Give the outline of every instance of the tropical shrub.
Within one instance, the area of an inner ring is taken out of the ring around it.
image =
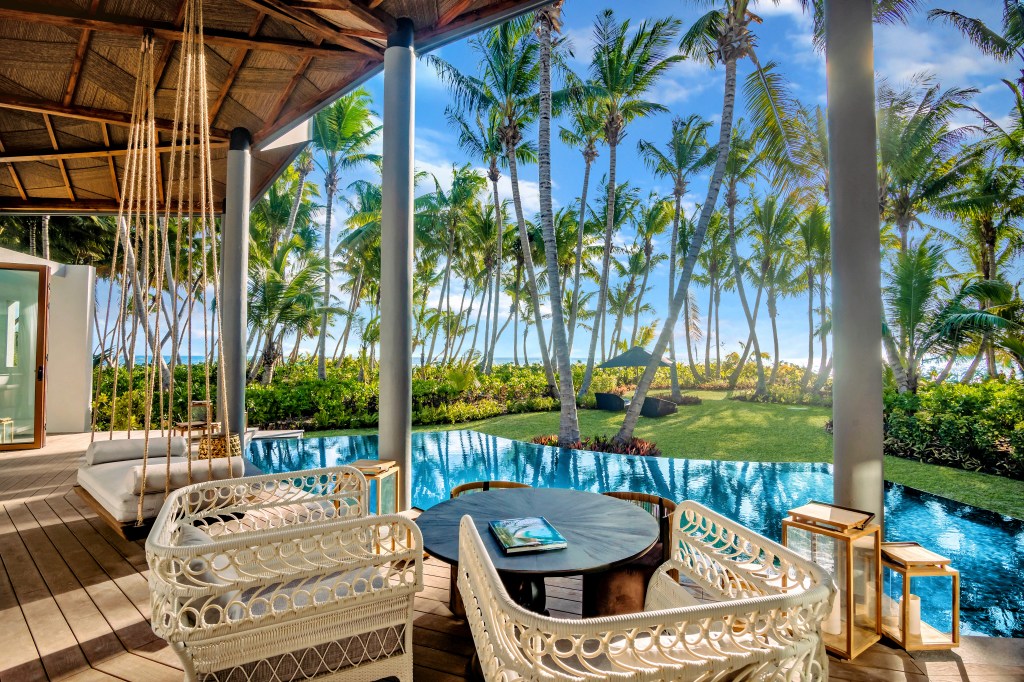
[[[1024,386],[1019,382],[990,381],[977,384],[922,384],[917,394],[887,390],[885,394],[885,452],[890,455],[1024,480]]]
[[[661,452],[653,442],[632,436],[627,442],[620,444],[614,441],[610,436],[596,436],[594,437],[584,437],[574,445],[574,449],[579,449],[600,452],[644,456],[660,456]],[[554,447],[558,446],[558,435],[542,435],[532,439],[533,443]]]

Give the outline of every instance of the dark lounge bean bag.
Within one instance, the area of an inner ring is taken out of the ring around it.
[[[610,393],[595,393],[596,404],[596,408],[600,410],[611,411],[615,412],[624,411],[629,404],[629,400],[625,399],[618,395]]]
[[[675,403],[662,399],[648,396],[645,399],[641,409],[641,415],[652,418],[657,418],[676,413],[678,408]]]

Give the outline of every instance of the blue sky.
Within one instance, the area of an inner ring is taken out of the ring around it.
[[[875,27],[876,74],[900,85],[920,73],[932,73],[943,86],[975,87],[981,91],[973,103],[993,117],[1004,118],[1011,104],[1000,78],[1014,79],[1019,75],[1014,64],[1001,64],[982,55],[950,27],[926,20],[927,10],[936,7],[960,11],[998,26],[1000,2],[994,1],[937,0],[927,5],[908,25]],[[717,121],[722,99],[722,71],[687,61],[676,66],[648,97],[668,107],[670,111],[630,125],[620,149],[618,175],[638,187],[643,198],[651,191],[667,195],[670,186],[651,177],[634,150],[641,138],[660,144],[667,138],[671,117],[695,114]],[[794,95],[806,104],[825,104],[825,57],[812,46],[810,19],[801,12],[799,0],[783,0],[777,5],[761,0],[754,9],[765,21],[756,30],[760,62],[775,61],[791,84]],[[443,114],[449,95],[429,64],[422,60],[417,64],[416,161],[418,168],[436,174],[443,183],[453,165],[470,161],[458,148],[456,135],[449,130]],[[575,54],[571,67],[583,74],[590,58],[591,25],[596,14],[610,5],[608,0],[566,0],[563,15],[563,32],[572,42]],[[806,361],[806,298],[800,297],[783,300],[779,317],[781,358],[796,362]],[[552,153],[555,208],[578,201],[584,165],[578,152],[556,143]],[[695,4],[673,0],[651,0],[641,3],[610,3],[619,18],[637,23],[649,18],[676,16],[687,26],[700,14]],[[738,348],[748,331],[737,296],[725,292],[722,299],[721,322],[723,354]],[[444,47],[438,54],[465,72],[475,72],[477,61],[465,41]],[[529,218],[538,208],[535,165],[520,170],[524,205]],[[668,265],[662,264],[652,271],[649,301],[657,303],[667,299]],[[607,150],[602,148],[592,171],[591,206],[601,177],[607,172]],[[693,178],[686,204],[690,209],[705,195],[707,175]],[[764,350],[769,350],[771,335],[767,315],[763,310],[759,320],[759,335]],[[582,329],[577,335],[573,357],[585,356],[588,338]],[[511,356],[511,326],[498,347],[497,357]],[[382,77],[366,85],[378,103],[382,102]],[[620,244],[632,243],[633,232],[630,228],[615,237]],[[694,288],[703,314],[706,310],[707,291]],[[506,174],[500,187],[503,197],[511,197]],[[343,221],[344,205],[339,199],[334,211]],[[749,61],[741,64],[740,79],[751,69]],[[663,237],[655,247],[667,252],[667,237]],[[973,118],[965,113],[957,124],[973,123]],[[342,188],[362,174],[355,174],[342,180]],[[664,317],[660,303],[659,312],[640,323]],[[461,289],[455,286],[453,305],[457,305]],[[745,114],[739,97],[737,118]],[[537,356],[531,333],[531,358]],[[304,342],[303,348],[312,351],[313,342]],[[717,139],[717,124],[709,138]]]

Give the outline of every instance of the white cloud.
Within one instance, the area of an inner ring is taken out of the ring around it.
[[[875,65],[877,73],[891,80],[894,84],[907,82],[917,74],[928,73],[935,75],[943,84],[967,86],[977,83],[980,77],[1004,73],[1006,67],[981,54],[964,39],[951,39],[947,33],[933,30],[923,31],[919,26],[891,25],[877,27],[875,39]]]
[[[779,0],[777,4],[774,2],[759,2],[753,9],[754,13],[762,17],[781,16],[794,16],[801,17],[806,15],[799,0]]]

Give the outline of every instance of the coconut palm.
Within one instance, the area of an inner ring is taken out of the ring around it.
[[[1002,18],[1002,26],[998,29],[992,28],[979,19],[970,17],[952,10],[934,9],[928,12],[929,19],[945,21],[955,27],[973,44],[985,54],[1001,61],[1008,62],[1015,58],[1021,60],[1021,75],[1017,82],[1024,87],[1024,2],[1020,0],[1002,0],[1003,7]]]
[[[583,256],[585,230],[581,226],[586,224],[588,191],[591,170],[593,163],[598,157],[597,144],[604,133],[598,99],[588,94],[585,88],[577,88],[567,103],[568,109],[569,127],[560,128],[560,140],[566,145],[580,150],[584,161],[584,173],[577,214],[579,222],[576,232],[576,248],[572,295],[568,325],[569,342],[570,352],[574,342],[576,323],[579,317],[582,285],[582,267],[585,260]]]
[[[630,345],[635,346],[639,327],[639,316],[646,293],[651,270],[660,263],[675,256],[674,249],[670,249],[672,255],[654,254],[654,241],[657,236],[664,233],[672,219],[673,211],[672,206],[668,201],[660,199],[652,193],[647,204],[639,209],[635,225],[637,242],[643,255],[643,268],[641,281],[637,296],[638,304],[634,310],[633,322]],[[674,357],[672,363],[675,367]]]
[[[1008,303],[1013,295],[1013,288],[1002,282],[975,279],[955,288],[941,275],[946,265],[942,247],[925,239],[909,249],[895,253],[884,291],[887,317],[883,330],[883,346],[900,392],[916,392],[919,384],[922,363],[933,349],[947,339],[964,334],[983,334],[1014,326],[1013,322],[1000,315],[997,310],[984,307],[985,302]]]
[[[646,166],[656,177],[668,179],[673,183],[672,195],[674,203],[669,259],[669,300],[670,304],[674,293],[672,286],[675,280],[679,234],[682,217],[682,200],[686,193],[691,174],[707,169],[714,162],[714,156],[707,143],[706,135],[712,124],[695,114],[685,119],[679,117],[673,118],[670,138],[663,152],[653,143],[643,140],[638,143],[638,150]],[[671,359],[670,375],[672,396],[677,399],[681,398],[675,351],[674,333],[669,341],[669,355]]]
[[[567,332],[562,306],[563,299],[558,267],[557,248],[552,201],[550,125],[552,112],[551,66],[552,62],[552,33],[560,31],[560,15],[562,0],[557,0],[535,11],[535,23],[539,42],[538,163],[541,224],[545,254],[552,322],[552,344],[559,374],[560,421],[558,440],[559,446],[568,447],[578,444],[580,437]]]
[[[821,242],[830,239],[828,228],[826,209],[819,204],[815,204],[800,216],[797,227],[798,235],[796,246],[798,257],[804,266],[805,286],[808,297],[807,306],[808,338],[808,360],[801,382],[801,392],[806,391],[810,381],[815,357],[815,320],[814,316],[815,306],[815,292],[818,285],[816,276],[817,254],[821,248]]]
[[[674,283],[675,293],[652,354],[654,359],[662,357],[666,350],[680,312],[688,297],[688,286],[696,261],[715,210],[728,160],[736,92],[737,65],[740,59],[749,58],[755,66],[753,76],[747,83],[747,99],[757,123],[764,123],[762,134],[769,152],[781,157],[781,149],[786,146],[786,128],[780,118],[791,119],[790,115],[780,116],[780,112],[790,106],[778,96],[777,82],[764,73],[754,50],[756,40],[749,27],[752,22],[760,23],[761,19],[750,10],[752,0],[724,0],[721,5],[706,12],[684,33],[680,47],[685,55],[702,59],[711,65],[721,63],[725,68],[724,97],[715,162],[708,186],[708,191],[681,270],[678,283]],[[632,437],[644,400],[658,367],[658,361],[653,359],[642,375],[621,427],[615,438],[618,442],[628,441]]]
[[[319,379],[326,379],[326,342],[331,304],[331,272],[330,263],[333,252],[331,244],[331,233],[334,201],[342,173],[369,162],[379,161],[380,156],[367,151],[380,134],[381,126],[373,124],[377,116],[372,109],[372,99],[367,90],[360,88],[340,98],[314,116],[313,133],[313,145],[323,155],[319,165],[324,177],[326,208],[324,231],[324,258],[327,263],[324,279],[322,315],[317,351]]]
[[[299,215],[299,211],[304,205],[307,179],[314,169],[314,163],[312,151],[307,147],[300,154],[292,166],[296,172],[295,184],[296,188],[292,206],[282,240],[288,242],[293,234]],[[311,186],[311,191],[316,195],[316,188]]]
[[[673,18],[641,23],[634,32],[629,21],[618,22],[610,8],[598,15],[594,29],[594,53],[590,68],[590,89],[597,100],[603,120],[603,136],[609,150],[609,166],[606,201],[610,208],[606,213],[605,234],[605,253],[595,312],[598,320],[605,314],[615,212],[617,155],[618,146],[630,122],[666,110],[663,105],[644,99],[668,69],[683,58],[669,49],[681,23]],[[597,344],[596,336],[592,336],[586,367],[579,392],[580,397],[588,391],[593,373]]]
[[[948,127],[950,118],[977,90],[954,88],[943,91],[927,78],[918,78],[909,88],[897,90],[884,83],[879,89],[878,131],[880,204],[882,220],[897,230],[901,250],[908,250],[910,228],[924,225],[921,217],[955,187],[972,163],[972,155],[964,153],[960,146],[964,131]]]
[[[495,118],[509,171],[517,223],[524,261],[524,269],[534,311],[534,323],[539,331],[538,340],[547,379],[553,392],[557,387],[543,329],[543,322],[531,249],[527,245],[529,236],[522,204],[518,171],[519,147],[524,141],[522,131],[538,117],[539,98],[536,94],[540,79],[539,46],[529,17],[522,17],[504,23],[471,40],[471,48],[481,61],[479,77],[464,75],[449,63],[436,56],[429,57],[442,81],[448,85],[458,106],[468,111],[482,111]]]
[[[717,360],[716,364],[715,379],[721,378],[721,370],[719,324],[719,307],[722,291],[734,269],[729,250],[730,243],[727,222],[722,212],[716,212],[708,228],[704,246],[698,259],[703,271],[692,278],[696,282],[708,288],[708,296],[705,338],[704,377],[708,380],[712,379],[711,360],[711,344],[714,336]]]

